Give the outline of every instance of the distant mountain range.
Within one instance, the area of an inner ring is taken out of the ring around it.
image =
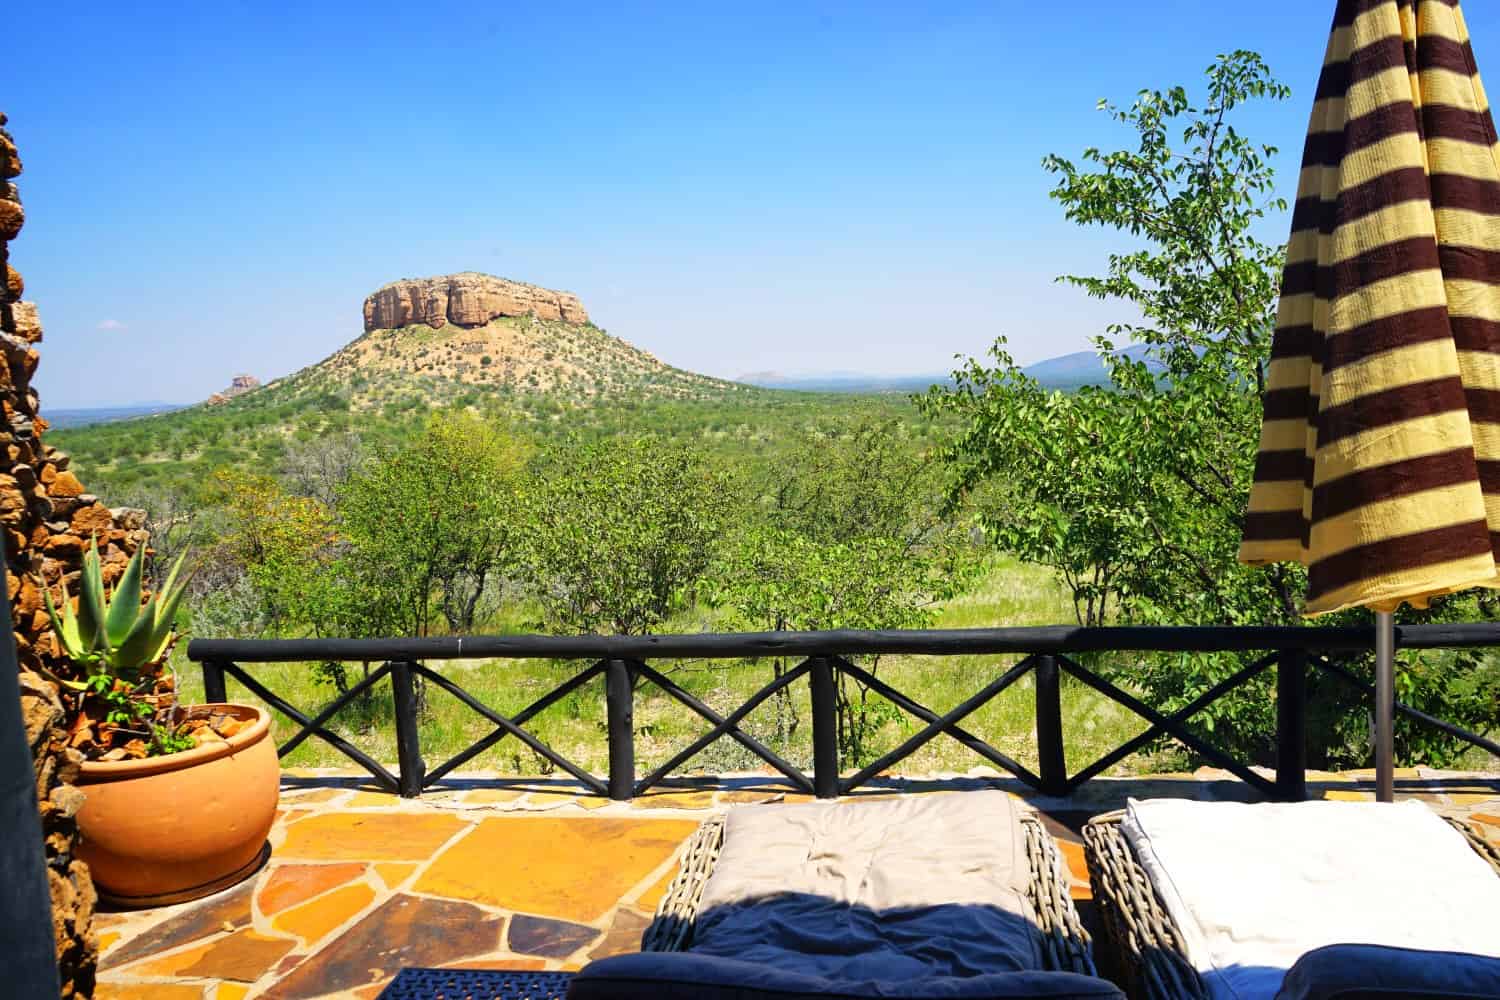
[[[51,427],[60,428],[84,426],[168,412],[183,408],[189,404],[158,402],[139,403],[100,407],[50,409],[43,405],[41,415]]]
[[[764,371],[742,374],[733,382],[768,389],[852,394],[919,393],[934,385],[952,385],[951,374],[880,375],[847,371],[784,373]],[[671,369],[621,341],[609,338],[585,323],[580,329],[626,358],[600,369],[640,367],[644,372],[629,372],[651,389],[684,391],[673,380],[686,381],[697,394],[716,387],[735,388],[732,384]],[[1070,392],[1086,385],[1108,384],[1107,370],[1096,352],[1088,349],[1040,361],[1022,369],[1046,388]],[[298,381],[300,376],[331,367],[353,369],[339,372],[341,382],[357,372],[365,377],[360,381],[378,383],[364,390],[378,399],[392,388],[382,379],[370,379],[383,368],[420,368],[418,364],[398,351],[395,339],[374,357],[346,358],[352,349],[370,342],[370,333],[334,356],[286,381]],[[145,402],[104,407],[43,410],[43,415],[54,428],[77,427],[173,411],[190,404]],[[549,368],[585,368],[579,359],[588,355],[557,332],[578,336],[559,322],[538,321],[534,316],[529,321],[541,345],[535,353],[545,353],[546,361],[525,371],[543,371]],[[427,333],[414,339],[413,358],[427,359],[436,343],[431,328],[417,327]],[[505,359],[492,370],[511,377],[507,354],[521,354],[514,342],[494,347],[497,356]],[[488,357],[480,358],[481,366],[458,365],[455,380],[469,381],[474,377],[463,373],[488,369]],[[1143,358],[1148,350],[1143,344],[1123,349],[1125,356]],[[452,326],[452,332],[471,338],[478,334]],[[551,348],[566,347],[554,365]],[[376,330],[374,336],[394,337],[395,331]],[[612,381],[613,370],[602,376],[605,383]],[[568,370],[567,375],[576,379],[579,373]],[[518,331],[507,331],[516,340]]]
[[[1109,385],[1108,369],[1099,354],[1094,349],[1071,353],[1034,363],[1024,369],[1025,373],[1047,388],[1071,390],[1087,385]],[[1158,371],[1162,368],[1160,363],[1148,358],[1148,345],[1133,345],[1122,349],[1117,353],[1130,359],[1146,361],[1149,370]]]
[[[951,377],[946,374],[918,375],[878,375],[850,372],[781,373],[769,371],[743,374],[733,381],[763,388],[812,392],[855,393],[903,393],[920,392],[934,384],[951,384]]]
[[[896,392],[921,392],[933,384],[952,385],[951,374],[897,375],[875,375],[841,371],[786,374],[768,371],[743,374],[734,381],[765,388],[817,392],[873,393]],[[1107,368],[1096,351],[1086,350],[1047,359],[1026,367],[1022,370],[1046,388],[1068,391],[1087,385],[1107,385],[1109,380]],[[1124,356],[1146,360],[1147,345],[1133,345],[1120,351]],[[1159,364],[1147,360],[1150,367],[1159,368]]]

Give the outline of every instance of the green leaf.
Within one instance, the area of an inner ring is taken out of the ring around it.
[[[103,648],[108,644],[104,637],[104,601],[101,569],[96,536],[91,536],[90,549],[84,556],[80,582],[79,603],[77,617],[81,645],[90,650]]]
[[[113,661],[119,670],[137,671],[153,661],[153,642],[155,635],[155,622],[151,606],[157,599],[153,596],[135,622],[129,633],[113,652]]]
[[[144,546],[138,548],[118,582],[111,597],[105,619],[105,629],[109,644],[113,648],[119,647],[130,634],[141,614],[141,583],[144,558]]]

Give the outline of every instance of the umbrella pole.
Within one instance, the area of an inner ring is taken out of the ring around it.
[[[1392,612],[1376,612],[1376,670],[1375,741],[1377,800],[1381,802],[1392,802],[1394,795],[1393,751],[1394,747],[1393,721],[1394,711],[1394,617]]]

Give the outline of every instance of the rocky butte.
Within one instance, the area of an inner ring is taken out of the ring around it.
[[[205,401],[207,405],[213,406],[227,403],[230,399],[254,390],[261,386],[260,380],[253,375],[245,374],[238,374],[233,377],[229,387],[213,394]]]
[[[415,324],[423,324],[439,330],[449,324],[465,328],[481,327],[498,318],[531,316],[581,326],[589,322],[588,314],[576,295],[473,272],[422,279],[403,279],[384,286],[365,299],[363,310],[365,331],[400,328]]]

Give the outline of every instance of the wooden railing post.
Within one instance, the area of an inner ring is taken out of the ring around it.
[[[1286,801],[1302,801],[1306,799],[1306,680],[1307,654],[1305,650],[1287,650],[1282,653],[1277,664],[1277,727],[1276,784],[1278,797]]]
[[[839,777],[839,758],[837,734],[837,698],[832,665],[828,659],[820,657],[812,660],[809,672],[813,735],[814,791],[818,799],[833,799],[838,797]]]
[[[221,661],[213,660],[204,660],[201,665],[205,695],[204,699],[207,704],[223,703],[227,701],[226,680],[224,665]]]
[[[1060,671],[1055,656],[1044,654],[1037,657],[1034,673],[1035,693],[1035,719],[1042,790],[1044,794],[1060,796],[1066,794],[1068,780],[1060,699]]]
[[[609,767],[608,783],[609,797],[616,801],[627,801],[633,798],[635,778],[633,703],[634,672],[627,660],[611,659],[607,664],[605,673]]]
[[[404,798],[415,798],[420,795],[425,774],[425,766],[421,754],[417,699],[411,669],[412,664],[405,661],[395,661],[390,664],[394,702],[399,772],[399,795]]]

